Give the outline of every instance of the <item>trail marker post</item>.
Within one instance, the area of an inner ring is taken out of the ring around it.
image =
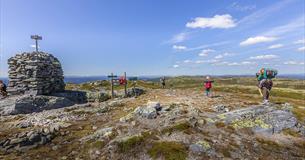
[[[108,78],[112,79],[110,80],[111,84],[111,98],[114,98],[114,78],[118,77],[116,76],[118,75],[114,75],[112,72],[111,75],[108,75]]]
[[[42,40],[42,37],[38,35],[31,35],[31,39],[34,39],[35,40],[35,44],[36,52],[38,52],[38,40]]]
[[[124,72],[124,85],[125,97],[127,97],[127,81],[126,72]]]

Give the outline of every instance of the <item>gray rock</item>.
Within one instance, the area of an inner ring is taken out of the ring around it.
[[[222,113],[229,112],[229,110],[227,106],[223,105],[217,105],[213,107],[213,110],[216,112]]]
[[[135,87],[137,88],[132,88],[127,90],[127,95],[128,97],[139,96],[145,93],[145,90],[141,88],[139,88]]]
[[[65,107],[69,106],[74,105],[74,103],[66,98],[61,97],[47,96],[40,95],[38,96],[24,95],[20,97],[11,97],[7,99],[3,100],[0,100],[0,115],[7,115],[24,114],[36,112],[40,112],[44,110],[48,110],[53,109]]]

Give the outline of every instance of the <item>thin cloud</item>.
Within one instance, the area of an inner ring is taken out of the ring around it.
[[[191,63],[193,61],[186,59],[188,60],[184,60],[183,63]]]
[[[305,46],[298,48],[297,50],[301,52],[305,51]]]
[[[176,64],[176,65],[171,66],[174,68],[178,68],[180,66]]]
[[[254,37],[250,37],[244,41],[241,42],[240,45],[243,46],[251,45],[259,43],[271,42],[276,40],[278,38],[276,37],[271,37],[261,36],[258,36]]]
[[[221,59],[225,57],[222,55],[218,55],[213,58],[217,59]]]
[[[232,9],[238,11],[244,12],[245,11],[250,11],[256,9],[256,5],[242,5],[237,2],[233,2],[228,8],[228,9]]]
[[[288,33],[294,33],[298,31],[303,31],[305,26],[304,21],[304,15],[300,16],[283,25],[272,28],[265,32],[260,35],[269,36],[279,36],[283,35],[286,36],[290,34]]]
[[[232,16],[228,14],[223,14],[225,15],[215,15],[215,16],[211,18],[199,17],[195,18],[193,21],[189,22],[187,22],[186,27],[191,28],[218,28],[225,29],[235,27],[236,25]]]
[[[268,49],[275,49],[283,47],[283,44],[276,44],[269,46]]]
[[[282,64],[289,65],[304,65],[304,62],[291,61],[287,61]]]
[[[251,57],[248,59],[255,60],[266,60],[275,59],[279,57],[276,55],[268,54],[270,55],[260,55]]]
[[[175,50],[186,50],[188,48],[186,46],[178,45],[173,45],[172,49],[173,48]]]
[[[209,53],[214,52],[215,52],[215,50],[209,49],[205,49],[203,50],[197,55],[202,56],[207,56]]]
[[[189,38],[189,34],[191,33],[186,32],[182,32],[180,33],[175,35],[168,41],[166,42],[169,43],[179,43],[184,41],[188,39]]]
[[[273,15],[272,13],[279,11],[283,8],[288,6],[292,1],[293,0],[282,0],[284,1],[279,1],[279,2],[273,5],[271,5],[265,8],[258,10],[251,14],[247,16],[246,16],[239,21],[238,22],[237,24],[245,27],[250,26],[253,24],[258,23],[264,20],[270,16]]]
[[[305,39],[300,39],[296,41],[295,40],[294,44],[305,44]]]

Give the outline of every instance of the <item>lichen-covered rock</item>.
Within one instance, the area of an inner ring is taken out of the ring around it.
[[[87,101],[92,102],[102,102],[107,100],[111,98],[109,94],[105,92],[101,91],[102,92],[86,92],[86,95]]]
[[[304,129],[304,127],[296,127],[299,126],[298,121],[294,116],[292,112],[288,109],[282,108],[283,107],[268,105],[270,106],[250,106],[250,107],[218,115],[218,118],[225,122],[227,124],[231,125],[235,128],[252,128],[254,132],[269,133],[278,133],[285,129],[289,128],[293,128],[300,131],[301,133]]]
[[[128,89],[127,92],[127,96],[130,97],[135,96],[139,96],[145,93],[145,90],[141,88],[130,88],[132,89]]]
[[[63,72],[61,65],[58,59],[52,55],[47,53],[41,52],[33,52],[31,53],[26,53],[18,54],[14,57],[8,58],[9,72],[9,80],[8,91],[10,95],[30,94],[35,95],[47,95],[52,93],[64,91],[65,86]]]

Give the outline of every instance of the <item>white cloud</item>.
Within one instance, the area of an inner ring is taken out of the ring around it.
[[[202,56],[207,56],[209,53],[214,52],[215,52],[215,50],[209,49],[205,49],[203,50],[197,55]]]
[[[222,61],[224,62],[220,62],[212,64],[213,65],[219,66],[220,65],[226,65],[230,62]]]
[[[305,51],[305,46],[298,48],[297,50],[301,52]]]
[[[286,65],[304,65],[304,62],[291,61],[287,61],[283,63]]]
[[[240,64],[236,62],[232,62],[234,63],[228,63],[228,66],[239,66]]]
[[[191,63],[191,60],[185,60],[182,62],[187,63]]]
[[[305,39],[300,39],[296,41],[295,40],[294,44],[305,44]]]
[[[269,45],[268,49],[274,49],[283,47],[283,45],[281,44],[275,44],[270,46]]]
[[[197,64],[201,64],[206,62],[202,60],[198,60],[194,62]]]
[[[275,55],[269,54],[271,55],[259,55],[254,57],[250,57],[249,59],[256,60],[261,60],[272,59],[279,58],[277,57],[279,56]]]
[[[221,55],[218,55],[213,58],[217,59],[221,59],[225,56]]]
[[[246,40],[241,42],[240,45],[243,46],[256,44],[258,43],[271,42],[277,39],[276,37],[269,37],[261,36],[257,36],[255,37],[251,37]]]
[[[228,14],[223,14],[225,15],[215,15],[214,17],[210,18],[198,17],[196,18],[192,21],[187,23],[186,26],[186,27],[191,28],[231,28],[236,26],[236,25],[233,19],[232,20],[232,16]]]
[[[244,61],[240,63],[243,65],[247,65],[256,64],[256,62]]]
[[[174,67],[172,68],[178,68],[180,66],[176,64],[172,66]]]
[[[185,46],[177,45],[173,45],[173,47],[172,48],[176,50],[186,50],[188,48]]]

